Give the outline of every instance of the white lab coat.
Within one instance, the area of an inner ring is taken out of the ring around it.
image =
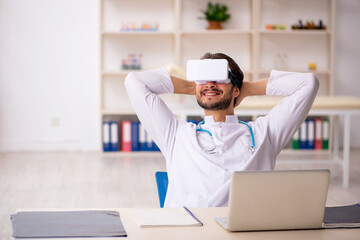
[[[278,95],[285,96],[280,103],[271,110],[269,114],[249,123],[253,130],[255,141],[255,153],[250,153],[249,148],[251,144],[251,138],[249,129],[246,125],[238,123],[237,116],[226,116],[226,122],[214,122],[213,116],[206,116],[202,129],[208,130],[212,133],[216,148],[217,154],[210,154],[203,152],[203,148],[199,146],[198,140],[202,146],[213,145],[211,138],[207,133],[201,133],[197,139],[196,125],[176,118],[163,101],[158,94],[173,93],[174,89],[171,79],[165,67],[158,69],[128,74],[125,81],[127,92],[140,121],[159,147],[166,160],[169,183],[164,207],[176,207],[180,206],[197,207],[213,207],[228,206],[231,174],[235,171],[252,170],[272,170],[275,165],[276,157],[307,116],[314,100],[320,83],[312,73],[295,73],[272,70],[266,89],[266,95]]]

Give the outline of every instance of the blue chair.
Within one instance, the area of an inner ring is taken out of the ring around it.
[[[167,172],[157,172],[156,171],[155,176],[157,187],[158,193],[160,205],[161,208],[163,208],[166,195],[167,191],[168,183],[168,177]]]

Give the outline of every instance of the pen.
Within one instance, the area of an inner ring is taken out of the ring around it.
[[[202,227],[203,225],[203,224],[190,210],[185,206],[182,207],[197,221]]]

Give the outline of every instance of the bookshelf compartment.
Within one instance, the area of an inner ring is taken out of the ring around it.
[[[329,60],[328,44],[326,35],[304,35],[300,36],[296,35],[289,35],[285,37],[281,35],[269,35],[261,38],[260,55],[261,60],[260,65],[261,69],[267,69],[288,70],[293,71],[308,72],[308,63],[316,63],[316,68],[320,71],[327,71],[329,68],[328,58]]]
[[[259,29],[265,29],[266,24],[285,24],[287,27],[287,29],[291,29],[291,25],[297,23],[299,19],[302,19],[304,25],[307,21],[313,21],[317,24],[320,18],[326,26],[329,27],[328,25],[330,21],[327,9],[330,9],[330,0],[304,0],[300,1],[296,0],[261,0],[260,23]]]
[[[127,95],[124,84],[124,77],[112,76],[108,76],[103,79],[102,85],[103,83],[103,92],[102,107],[103,111],[101,112],[115,112],[123,110],[132,110],[132,107]]]
[[[122,23],[134,23],[138,25],[145,23],[158,23],[159,31],[174,31],[174,10],[173,1],[165,0],[148,1],[138,0],[126,1],[128,0],[101,0],[102,4],[102,13],[101,17],[102,23],[102,31],[110,31],[119,32],[121,28]],[[146,11],[142,11],[139,15],[139,9],[146,9]],[[161,18],[157,17],[161,15]]]
[[[173,62],[174,53],[173,48],[173,35],[143,35],[139,36],[129,35],[124,35],[122,36],[110,36],[104,37],[103,44],[103,71],[120,71],[122,62],[121,63],[122,58],[126,58],[130,54],[142,54],[142,69],[144,70],[156,68],[166,65]]]
[[[252,5],[250,0],[224,0],[220,3],[228,6],[228,11],[231,16],[229,20],[221,25],[224,29],[239,30],[251,30],[251,7]],[[205,30],[208,25],[207,21],[203,19],[198,19],[204,16],[203,15],[202,10],[205,10],[207,6],[208,0],[199,0],[195,1],[189,0],[183,0],[181,8],[181,29],[185,31],[194,30],[198,31]]]
[[[187,59],[198,59],[203,56],[207,52],[215,53],[217,52],[221,52],[226,54],[233,58],[239,65],[243,71],[251,69],[251,35],[232,35],[225,38],[221,35],[216,35],[209,37],[204,35],[200,36],[187,35],[182,37],[182,56],[181,65],[185,68]]]

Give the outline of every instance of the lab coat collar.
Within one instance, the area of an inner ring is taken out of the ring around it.
[[[238,117],[235,115],[226,115],[226,121],[224,122],[229,123],[237,123],[238,121]],[[212,115],[208,116],[205,116],[204,121],[205,119],[205,125],[206,123],[211,124],[215,123],[214,119]]]

